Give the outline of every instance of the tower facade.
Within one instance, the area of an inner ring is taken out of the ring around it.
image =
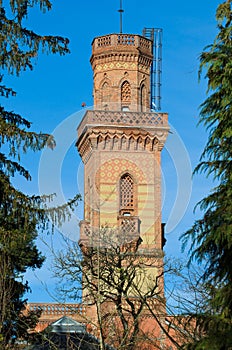
[[[141,36],[137,35],[114,34],[104,36],[95,38],[92,44],[92,53],[91,62],[94,75],[94,108],[99,110],[122,111],[140,112],[149,111],[150,77],[150,68],[152,61],[152,42]]]
[[[168,132],[168,115],[164,113],[157,113],[150,110],[150,76],[152,60],[152,42],[143,36],[131,34],[111,34],[95,38],[92,44],[92,55],[90,60],[93,71],[93,90],[94,106],[93,110],[87,110],[78,128],[77,148],[84,164],[84,218],[80,223],[80,237],[79,244],[84,255],[83,301],[97,308],[89,308],[90,318],[99,318],[99,307],[108,316],[112,325],[112,318],[116,317],[114,325],[119,322],[119,334],[123,334],[121,341],[130,335],[124,327],[121,316],[126,317],[129,328],[139,320],[132,310],[130,318],[127,313],[123,316],[120,310],[124,302],[131,308],[131,299],[137,308],[144,307],[143,296],[138,307],[138,295],[150,295],[151,304],[155,307],[158,313],[163,313],[165,303],[160,303],[158,308],[154,296],[159,295],[160,300],[164,298],[163,277],[163,235],[161,213],[161,154]],[[129,248],[119,265],[128,272],[128,265],[133,264],[132,277],[127,275],[131,285],[122,292],[119,287],[125,284],[125,279],[115,263],[121,254],[112,256],[114,238],[112,232],[117,232],[116,236],[120,244],[119,252]],[[104,295],[105,302],[101,305],[101,293],[106,284],[110,287],[108,300],[106,289]],[[141,328],[149,328],[147,322]],[[131,250],[136,253],[132,259]],[[106,324],[107,333],[109,337],[109,328]],[[104,239],[100,236],[104,229]],[[91,248],[95,248],[95,253],[92,254]],[[111,295],[116,296],[113,303]],[[106,251],[109,258],[105,257],[104,251]],[[108,283],[103,279],[107,275]],[[116,266],[113,270],[107,267]],[[123,299],[125,294],[130,298]],[[116,283],[112,286],[111,279]],[[114,326],[111,332],[116,331]],[[125,333],[121,332],[123,327]]]
[[[89,231],[107,226],[121,229],[122,232],[127,233],[129,239],[141,238],[140,250],[144,252],[155,251],[160,255],[162,251],[161,196],[161,167],[160,162],[161,154],[168,132],[167,114],[151,112],[149,108],[150,104],[150,68],[152,61],[152,42],[148,39],[139,35],[117,34],[104,35],[93,40],[91,61],[93,72],[94,88],[93,86],[94,110],[87,110],[78,128],[78,136],[77,147],[84,164],[85,179],[84,200],[84,219],[80,225],[80,244],[87,244]]]

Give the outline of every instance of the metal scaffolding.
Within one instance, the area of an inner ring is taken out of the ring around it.
[[[161,110],[161,84],[162,62],[162,29],[160,28],[144,28],[142,34],[145,37],[149,39],[153,42],[152,49],[153,59],[151,67],[151,83],[150,92],[151,96],[150,101],[150,106],[151,110]]]

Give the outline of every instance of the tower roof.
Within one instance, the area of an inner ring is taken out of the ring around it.
[[[69,317],[65,316],[54,322],[50,325],[52,334],[53,333],[80,333],[85,332],[85,326]]]

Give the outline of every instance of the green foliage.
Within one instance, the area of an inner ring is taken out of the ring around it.
[[[35,326],[38,314],[33,312],[29,313],[22,313],[25,304],[24,295],[29,289],[29,285],[24,279],[24,274],[28,268],[40,268],[45,259],[38,250],[35,243],[38,230],[46,228],[50,217],[58,221],[63,220],[67,213],[67,204],[73,209],[78,196],[65,205],[53,210],[47,207],[47,201],[52,199],[52,196],[29,196],[14,187],[12,179],[17,173],[30,181],[30,172],[20,163],[21,155],[30,151],[36,152],[46,147],[55,148],[55,142],[53,137],[45,133],[37,133],[30,130],[31,124],[28,120],[13,111],[8,111],[1,105],[0,113],[0,239],[0,349],[10,348],[17,338],[27,338],[27,329]],[[30,8],[37,6],[43,12],[51,9],[51,2],[47,0],[0,0],[1,37],[0,42],[0,64],[3,73],[0,77],[0,93],[3,98],[9,98],[17,95],[14,90],[3,83],[4,75],[19,75],[23,71],[33,68],[33,62],[39,52],[56,53],[63,55],[69,52],[68,45],[68,39],[57,36],[48,36],[40,35],[25,27],[24,23],[29,13]]]
[[[33,60],[37,55],[38,51],[42,48],[42,52],[51,53],[58,53],[63,55],[69,52],[68,46],[68,39],[57,36],[41,36],[31,30],[29,30],[23,26],[23,21],[27,16],[30,8],[36,5],[38,5],[43,12],[50,10],[52,5],[50,1],[46,0],[35,0],[31,1],[27,0],[11,0],[9,1],[5,1],[5,8],[4,5],[4,1],[1,1],[1,24],[2,22],[1,34],[2,38],[1,43],[1,56],[0,63],[2,68],[7,70],[11,74],[19,74],[22,70],[31,69],[33,68]],[[6,14],[11,10],[10,17]]]
[[[229,349],[229,345],[232,347],[232,270],[232,221],[231,217],[232,211],[232,96],[232,21],[231,0],[227,0],[218,6],[216,16],[219,32],[213,44],[207,47],[200,57],[200,76],[205,70],[208,83],[208,91],[209,97],[201,104],[200,122],[208,129],[209,135],[207,143],[195,172],[205,172],[206,176],[212,175],[217,184],[211,193],[198,204],[204,213],[203,217],[195,222],[191,229],[186,232],[182,237],[184,245],[191,239],[191,259],[195,259],[200,263],[205,264],[205,272],[202,280],[211,285],[211,297],[209,303],[211,312],[198,317],[199,326],[203,328],[206,337],[195,344],[191,349]]]

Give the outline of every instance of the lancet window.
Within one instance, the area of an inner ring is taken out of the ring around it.
[[[143,84],[140,89],[140,104],[141,112],[145,111],[146,109],[146,88],[144,84]]]
[[[134,183],[132,177],[127,173],[123,175],[120,180],[120,207],[121,211],[126,212],[126,210],[129,210],[128,213],[129,214],[131,209],[135,208],[134,207]]]
[[[129,105],[131,102],[131,87],[129,82],[125,80],[121,86],[121,101],[122,109],[129,109]]]
[[[105,83],[102,86],[102,102],[103,106],[101,107],[105,108],[109,106],[108,105],[110,101],[110,95],[109,90],[110,92],[109,85],[107,82],[103,82]]]

